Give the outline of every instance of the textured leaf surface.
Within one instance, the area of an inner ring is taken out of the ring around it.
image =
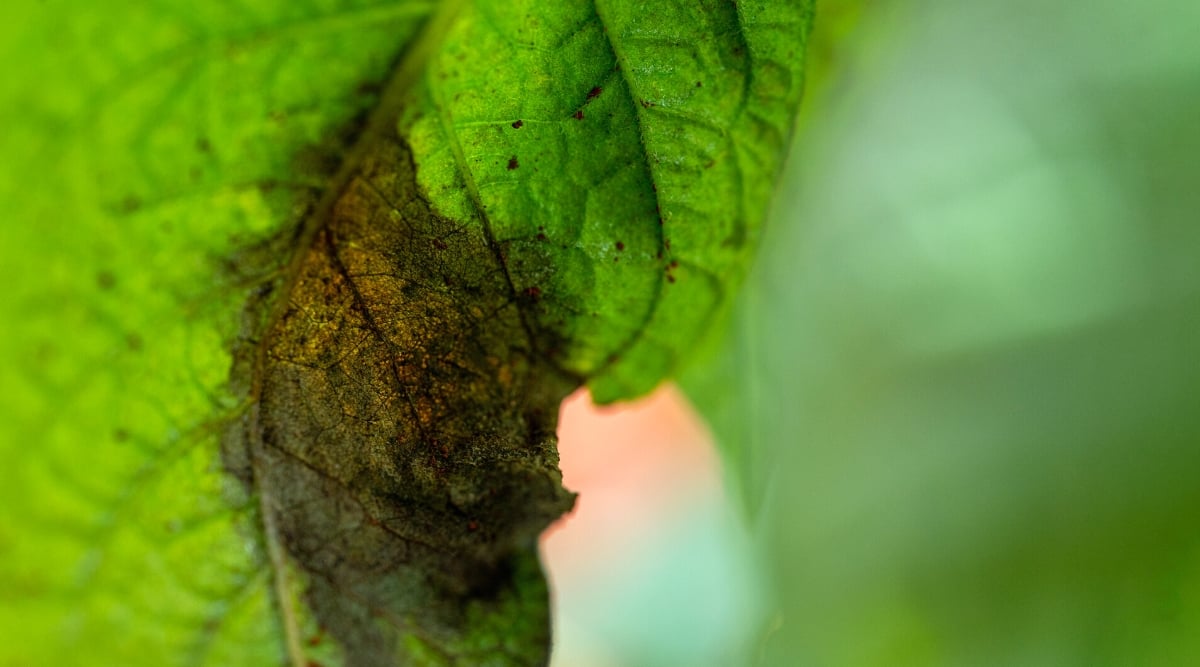
[[[560,366],[591,380],[594,397],[602,402],[643,394],[678,367],[686,350],[710,327],[746,268],[774,185],[802,87],[801,67],[811,8],[807,2],[636,2],[573,0],[559,3],[477,3],[467,7],[432,64],[426,93],[440,113],[412,121],[412,141],[421,178],[435,206],[453,217],[481,219],[506,258],[513,285],[533,298],[533,322],[551,334],[551,350]]]
[[[491,422],[519,428],[493,440],[528,443],[499,469],[554,480],[552,449],[542,457],[563,379],[544,392],[521,387],[528,366],[547,366],[528,377],[593,378],[607,400],[644,392],[679,363],[683,349],[709,324],[747,262],[798,100],[806,2],[531,4],[409,2],[40,5],[22,2],[5,6],[3,53],[18,66],[3,81],[1,194],[17,224],[2,227],[4,265],[19,278],[0,300],[7,323],[0,380],[6,402],[0,543],[0,657],[15,664],[133,664],[371,664],[399,650],[422,663],[537,663],[527,649],[544,641],[545,590],[530,555],[533,534],[563,506],[561,488],[535,499],[538,485],[464,477],[462,471],[497,468],[471,441],[443,450],[423,419],[458,414],[457,399],[492,406],[501,417],[453,427],[460,431]],[[430,628],[470,627],[468,635],[410,632],[412,619],[377,613],[409,595],[395,563],[437,561],[388,551],[433,535],[503,571],[505,584],[485,596],[469,585],[450,622],[431,614]],[[392,427],[450,462],[413,456],[404,472],[389,472],[404,446],[370,440],[397,411],[412,421]],[[484,496],[506,488],[536,522],[486,523]],[[464,513],[444,522],[383,513],[435,496]],[[472,372],[488,378],[467,392],[435,392],[438,367],[469,384]],[[259,365],[229,386],[232,349],[247,350]],[[435,357],[446,332],[483,342]],[[377,141],[364,150],[362,118],[374,110]],[[427,309],[413,329],[388,329],[420,306]],[[372,363],[387,358],[393,375],[374,384]],[[447,17],[437,32],[421,31],[435,9]],[[400,102],[379,122],[385,89]],[[367,612],[385,636],[351,622]],[[411,482],[436,477],[441,487],[421,490]],[[409,366],[426,378],[413,380],[396,370]],[[415,59],[401,57],[421,33]]]
[[[113,3],[17,3],[5,4],[1,44],[11,68],[3,79],[1,184],[9,222],[1,227],[3,266],[18,277],[2,293],[5,328],[0,378],[5,404],[0,541],[0,663],[23,665],[108,664],[277,664],[283,646],[259,540],[245,530],[253,508],[226,495],[227,481],[216,457],[216,421],[234,406],[228,398],[229,347],[245,295],[235,253],[287,224],[325,179],[325,158],[343,126],[370,106],[395,57],[433,3]]]

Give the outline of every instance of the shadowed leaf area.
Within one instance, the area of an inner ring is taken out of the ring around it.
[[[537,358],[520,318],[518,305],[502,269],[481,234],[432,214],[415,189],[411,159],[394,135],[368,136],[369,152],[302,254],[287,290],[285,310],[246,356],[255,406],[226,448],[226,463],[262,501],[267,541],[278,540],[307,577],[307,599],[320,623],[345,649],[347,665],[390,665],[403,640],[418,640],[435,657],[454,664],[537,664],[547,660],[548,624],[544,585],[536,578],[513,576],[536,561],[536,537],[547,524],[572,506],[572,497],[561,488],[554,437],[558,403],[575,386]],[[498,613],[513,622],[504,635],[481,638],[476,622]],[[298,662],[303,650],[292,645]]]
[[[709,2],[279,2],[95,3],[63,7],[20,1],[0,9],[0,54],[23,64],[1,84],[0,192],[19,224],[4,227],[0,253],[19,278],[0,303],[13,332],[3,339],[0,382],[7,399],[0,498],[0,665],[114,664],[129,665],[521,665],[546,663],[550,646],[547,593],[535,550],[537,534],[573,503],[560,483],[554,436],[559,401],[584,382],[605,402],[637,397],[683,366],[689,348],[721,317],[753,251],[798,104],[811,3],[804,0]]]

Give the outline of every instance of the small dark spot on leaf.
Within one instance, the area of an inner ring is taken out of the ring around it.
[[[510,125],[515,129],[520,129],[522,128],[524,124],[522,120],[517,120]]]
[[[129,431],[123,428],[118,428],[113,432],[112,436],[115,442],[122,443],[128,441],[130,437]]]
[[[141,208],[142,202],[136,197],[132,195],[127,196],[119,203],[118,208],[119,212],[126,213],[131,213],[136,211]]]
[[[656,105],[652,102],[642,99],[644,100],[640,100],[640,103],[643,108],[650,108],[655,106]]]
[[[115,287],[116,281],[115,276],[110,271],[102,270],[96,274],[96,282],[98,287],[102,290],[110,290]]]
[[[703,168],[705,169],[709,169],[713,167],[715,165],[716,161],[714,158],[713,160],[709,160],[704,166]]]
[[[516,156],[512,156],[509,160],[507,164],[507,168],[509,171],[518,169],[520,165]]]
[[[574,113],[572,117],[577,120],[583,120],[584,118],[584,114],[582,108]]]
[[[468,530],[473,532],[478,530],[479,526],[478,522],[472,519],[468,524]]]
[[[594,86],[588,93],[586,98],[588,102],[594,99],[600,95],[603,91],[602,87],[598,86]]]
[[[674,260],[670,263],[669,267],[673,269],[678,267],[680,263],[676,260]]]
[[[435,238],[431,241],[436,249],[441,250],[445,250],[449,247],[445,242],[440,239]]]
[[[697,81],[695,85],[698,88],[702,87],[702,82],[698,81]]]
[[[212,152],[212,146],[209,140],[205,137],[201,137],[197,139],[196,146],[197,150],[202,153],[208,154]]]
[[[535,286],[530,286],[525,291],[525,295],[529,298],[534,301],[538,301],[541,297],[542,293],[539,287]]]
[[[615,245],[617,250],[622,252],[625,248],[625,244],[621,241],[617,241]]]
[[[536,238],[540,241],[546,241],[547,237],[544,232],[539,232]]]
[[[668,275],[667,278],[668,282],[672,284],[676,282],[676,278],[672,275]]]
[[[126,336],[126,342],[128,349],[135,352],[143,350],[144,342],[141,336],[135,333],[131,333]]]

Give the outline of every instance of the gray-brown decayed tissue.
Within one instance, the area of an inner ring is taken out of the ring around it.
[[[389,132],[370,140],[324,218],[310,221],[293,265],[264,304],[275,304],[261,332],[249,342],[239,371],[255,403],[226,444],[227,465],[261,501],[267,541],[277,540],[286,561],[307,579],[306,605],[344,650],[346,665],[404,664],[423,653],[447,664],[471,664],[470,651],[486,649],[499,664],[545,663],[550,640],[545,585],[537,565],[536,538],[543,529],[572,506],[573,496],[562,488],[554,436],[559,402],[576,384],[541,359],[522,320],[519,300],[485,234],[463,228],[434,214],[415,188],[413,163],[401,140]],[[540,655],[504,655],[505,650],[527,651],[536,646]],[[494,636],[489,627],[498,621],[513,624]],[[532,635],[514,643],[505,633]]]

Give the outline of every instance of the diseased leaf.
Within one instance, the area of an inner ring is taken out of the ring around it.
[[[416,643],[438,664],[476,664],[481,651],[492,665],[544,664],[549,650],[548,603],[537,565],[536,537],[548,524],[571,507],[574,498],[562,489],[554,437],[558,405],[575,384],[540,360],[521,321],[518,303],[483,235],[434,215],[416,190],[411,158],[392,130],[370,127],[350,155],[356,165],[344,182],[334,182],[332,208],[318,207],[298,249],[298,262],[279,280],[280,298],[262,300],[277,312],[244,345],[237,380],[249,389],[252,406],[226,442],[226,463],[260,501],[263,526],[280,590],[290,589],[287,563],[298,566],[316,620],[344,650],[346,665],[400,664]],[[297,624],[284,609],[292,663],[307,663]],[[505,623],[505,634],[489,630]]]
[[[603,401],[636,396],[671,372],[720,311],[749,258],[798,99],[809,2],[579,3],[413,2],[207,9],[135,5],[110,13],[88,6],[59,17],[19,4],[10,23],[30,26],[12,50],[40,54],[46,71],[14,79],[4,109],[20,132],[4,139],[14,164],[58,164],[59,178],[34,180],[11,167],[3,180],[21,221],[13,244],[24,280],[3,307],[23,324],[6,348],[5,393],[20,397],[3,448],[21,474],[3,479],[18,511],[0,527],[0,584],[20,606],[0,605],[0,627],[33,626],[23,642],[5,641],[0,656],[17,663],[64,664],[86,649],[95,664],[541,664],[549,648],[546,593],[534,550],[537,534],[572,502],[560,485],[553,437],[558,401],[589,379]],[[48,46],[58,33],[79,40],[54,57]]]
[[[549,349],[558,365],[590,380],[595,400],[606,402],[641,395],[679,367],[688,350],[714,322],[748,265],[778,172],[802,86],[802,59],[812,6],[806,0],[730,2],[575,0],[553,2],[469,2],[433,60],[421,102],[406,119],[421,182],[436,209],[450,217],[484,226],[504,257],[514,288],[535,298],[530,321],[551,337]]]
[[[352,120],[374,106],[395,59],[433,7],[434,2],[210,3],[39,3],[19,1],[0,7],[0,51],[10,65],[0,81],[0,197],[9,220],[0,225],[0,266],[13,277],[1,292],[0,389],[4,399],[0,443],[0,665],[275,665],[284,653],[261,542],[253,535],[254,505],[227,493],[232,486],[218,459],[218,423],[236,406],[227,389],[231,347],[246,296],[241,250],[294,224],[326,180]]]

